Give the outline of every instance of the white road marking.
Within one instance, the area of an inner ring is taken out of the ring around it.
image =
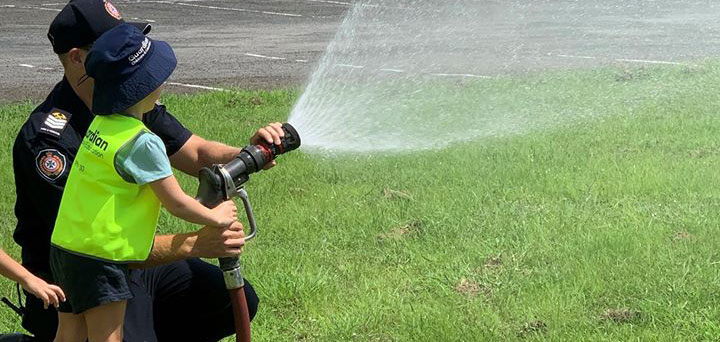
[[[648,60],[632,59],[615,59],[616,61],[623,62],[643,63],[652,64],[656,64],[675,65],[688,65],[684,63],[665,61]]]
[[[200,85],[183,83],[175,82],[167,82],[167,84],[171,85],[191,88],[208,90],[219,91],[229,91],[226,89],[215,87],[204,86]],[[19,66],[29,68],[37,68],[35,66],[28,64],[19,64]],[[42,67],[37,67],[42,70],[54,70],[54,68]]]
[[[197,2],[212,1],[216,1],[214,0],[113,0],[114,3],[120,3],[129,4],[136,3],[134,4],[141,3],[157,3],[168,4],[180,2]]]
[[[338,1],[320,0],[307,0],[305,1],[313,2],[324,3],[340,5],[352,5],[351,3],[347,2]]]
[[[37,9],[55,11],[60,12],[61,10],[60,9],[44,8],[37,8],[29,6],[25,7],[21,7],[21,8],[32,9]],[[150,19],[146,19],[134,17],[131,18],[131,20],[136,20],[144,22],[154,23],[157,21]],[[44,3],[40,5],[43,6],[58,6],[62,5],[63,6],[67,4],[65,3]],[[5,5],[8,7],[16,7],[13,5]],[[194,1],[192,0],[183,0],[186,1]]]
[[[611,60],[619,62],[641,63],[650,64],[676,65],[689,65],[685,63],[666,61],[650,60],[638,59],[615,58]],[[565,58],[586,59],[601,59],[600,57],[588,56],[573,55],[563,54],[558,54],[553,56]],[[554,54],[550,53],[547,55],[551,56]]]
[[[174,4],[185,6],[188,6],[204,8],[221,10],[246,12],[267,14],[270,15],[286,16],[293,17],[303,17],[299,14],[280,12],[266,11],[253,10],[237,8],[224,7],[205,5],[194,4],[188,3],[182,3],[178,2]]]
[[[252,57],[262,58],[266,59],[279,60],[286,60],[286,58],[280,57],[276,57],[263,55],[250,53],[245,53],[244,55]]]
[[[36,9],[50,11],[59,12],[62,10],[58,9],[49,8],[39,7],[35,7],[27,6],[22,8],[32,9]]]
[[[175,82],[167,82],[167,84],[171,85],[191,88],[208,90],[219,91],[230,91],[222,88],[191,84]],[[21,67],[32,68],[37,68],[43,70],[55,70],[54,68],[44,67],[37,67],[33,65],[27,64],[19,64],[17,65]]]
[[[340,63],[334,65],[341,67],[355,68],[357,69],[364,68],[364,66],[360,66],[348,64],[344,64]]]
[[[50,11],[59,12],[61,11],[60,9],[48,8],[43,7],[27,6],[6,5],[5,5],[0,5],[0,8],[8,8],[27,9],[43,10]]]
[[[262,14],[282,16],[295,17],[303,17],[303,15],[293,13],[279,12],[267,11],[255,10],[240,8],[230,7],[226,7],[207,5],[203,5],[194,3],[169,1],[155,0],[156,1],[148,0],[150,1],[134,2],[123,2],[127,4],[148,3],[166,4],[183,6],[212,9],[227,11],[232,11],[241,12]]]
[[[596,57],[588,56],[581,56],[571,55],[559,54],[555,56],[566,58],[570,58],[585,59],[597,59]]]
[[[491,79],[492,77],[488,76],[472,74],[448,73],[430,73],[430,75],[444,77],[469,77],[476,78]],[[286,58],[282,57],[270,56],[260,54],[250,53],[243,53],[247,56],[267,59],[274,60],[293,60]],[[335,64],[335,66],[338,67],[358,69],[362,69],[366,66],[340,63]],[[405,70],[389,68],[382,68],[377,70],[398,73],[402,73],[406,72]],[[295,62],[303,63],[307,63],[309,60],[299,59],[294,59]]]
[[[27,64],[18,64],[18,66],[28,68],[37,68],[40,70],[55,70],[55,68],[47,67],[38,67],[33,65]]]
[[[329,4],[347,6],[351,6],[354,4],[350,2],[341,1],[323,0],[304,0],[309,2],[324,3]],[[383,6],[376,4],[359,4],[359,6],[377,8],[381,7],[384,8],[402,10],[416,10],[415,8],[405,7]],[[337,16],[319,16],[315,18],[335,17]],[[442,12],[439,10],[432,10],[435,12]]]
[[[145,19],[134,17],[133,17],[129,19],[134,20],[135,20],[143,22],[154,23],[157,21],[155,20],[149,19]]]
[[[200,85],[190,84],[175,82],[167,82],[167,84],[177,86],[192,88],[208,90],[219,91],[229,91],[229,90],[221,88],[205,86]]]
[[[484,75],[468,74],[448,73],[431,73],[430,75],[434,76],[447,77],[469,77],[487,79],[491,79],[492,77]]]
[[[449,77],[471,77],[476,78],[491,79],[492,77],[488,76],[472,74],[446,73],[429,73],[434,76]],[[292,60],[287,58],[281,57],[269,56],[260,54],[250,53],[243,53],[247,56],[267,59],[276,60]],[[358,69],[362,69],[366,67],[365,66],[349,64],[342,63],[338,63],[334,66],[338,67]],[[402,73],[406,72],[405,70],[389,68],[382,68],[377,70],[398,73]],[[309,60],[299,59],[295,59],[294,62],[307,63]]]

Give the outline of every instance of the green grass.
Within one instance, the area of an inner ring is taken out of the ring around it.
[[[259,218],[259,237],[248,246],[244,259],[246,274],[261,295],[261,309],[253,325],[255,341],[639,341],[716,340],[720,338],[720,234],[720,181],[717,170],[720,164],[719,67],[709,63],[697,69],[672,68],[620,71],[609,69],[575,73],[570,77],[532,83],[532,95],[553,94],[553,89],[579,87],[577,95],[545,103],[568,107],[588,101],[592,87],[581,81],[591,80],[596,89],[613,89],[613,96],[595,105],[606,109],[604,119],[512,136],[458,144],[443,150],[387,156],[352,155],[329,158],[295,152],[282,157],[279,167],[253,176],[247,187]],[[163,98],[167,105],[191,130],[201,135],[241,146],[260,124],[285,119],[298,92],[290,89],[265,92],[214,93]],[[10,152],[13,137],[32,106],[23,104],[1,107],[0,162],[8,166],[0,175],[0,219],[6,232],[0,241],[17,258],[18,252],[12,241],[14,191]],[[185,231],[195,228],[164,214],[160,232]],[[0,311],[0,331],[20,330],[17,318],[4,307]],[[7,281],[1,281],[2,294],[12,296],[14,287]],[[181,178],[186,191],[194,193],[195,183],[188,177]]]

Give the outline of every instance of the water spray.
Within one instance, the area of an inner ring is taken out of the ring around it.
[[[212,208],[225,201],[238,196],[242,200],[249,224],[249,232],[245,239],[247,241],[255,237],[257,229],[253,211],[244,185],[249,179],[250,174],[260,171],[278,156],[298,148],[301,142],[298,134],[294,127],[286,123],[282,125],[284,134],[279,145],[262,142],[256,145],[245,146],[238,155],[231,161],[223,165],[214,165],[210,168],[201,169],[199,175],[199,185],[196,199],[207,207]],[[250,342],[250,319],[244,289],[244,283],[242,267],[239,257],[233,257],[219,258],[219,266],[223,273],[225,283],[230,295],[233,311],[237,342]]]

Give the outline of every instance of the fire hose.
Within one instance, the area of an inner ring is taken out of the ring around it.
[[[255,237],[257,231],[257,227],[253,211],[244,185],[249,179],[250,174],[258,172],[280,155],[296,149],[300,146],[300,138],[295,128],[286,122],[282,127],[284,134],[279,145],[264,143],[244,147],[239,154],[228,163],[221,165],[214,165],[210,168],[202,168],[199,173],[199,185],[196,199],[208,208],[213,208],[223,202],[238,196],[242,201],[249,225],[249,231],[245,238],[246,242]],[[238,256],[234,257],[219,258],[219,266],[222,271],[226,287],[229,292],[235,324],[237,342],[251,342],[249,311],[244,290],[244,281],[241,260]]]

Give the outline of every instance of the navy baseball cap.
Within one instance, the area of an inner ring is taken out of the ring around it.
[[[67,52],[71,49],[86,46],[91,44],[105,32],[110,29],[125,22],[117,8],[110,1],[104,0],[70,0],[51,23],[47,36],[53,47],[53,51],[57,54],[62,54]],[[136,22],[130,24],[135,26],[145,34],[149,33],[152,26],[148,23],[142,23]]]
[[[87,75],[94,78],[94,91],[92,107],[93,112],[98,115],[119,113],[134,105],[161,86],[171,75],[177,64],[176,56],[169,44],[163,41],[153,40],[144,35],[138,28],[129,24],[121,24],[109,30],[97,39],[88,54],[85,63]]]

